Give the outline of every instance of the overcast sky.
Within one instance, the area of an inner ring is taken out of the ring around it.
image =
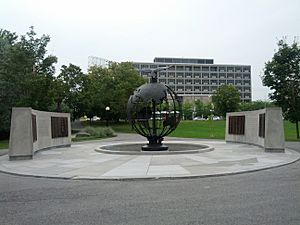
[[[48,53],[57,56],[59,60],[57,70],[64,64],[74,63],[86,71],[88,62],[88,56],[95,56],[115,61],[131,61],[152,62],[154,57],[213,58],[216,64],[246,64],[252,66],[252,94],[253,100],[259,99],[263,100],[267,99],[268,89],[262,86],[260,76],[263,70],[264,63],[272,57],[277,46],[276,44],[281,37],[287,36],[289,42],[300,35],[300,0],[253,0],[249,1],[235,0],[155,0],[148,1],[142,0],[53,0],[49,1],[35,0],[0,0],[0,27],[21,34],[27,32],[30,26],[34,26],[39,36],[46,34],[52,38],[48,48]]]

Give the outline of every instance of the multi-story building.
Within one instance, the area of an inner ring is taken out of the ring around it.
[[[217,88],[218,86],[226,84],[229,85],[234,85],[240,92],[242,102],[243,101],[251,101],[251,65],[233,65],[215,64],[213,59],[183,58],[154,58],[154,62],[150,63],[142,62],[133,62],[134,67],[138,70],[141,75],[146,77],[148,74],[146,70],[173,65],[174,66],[164,71],[158,73],[159,82],[163,83],[169,86],[180,96],[182,96],[184,101],[193,101],[197,99],[208,101],[213,93]]]

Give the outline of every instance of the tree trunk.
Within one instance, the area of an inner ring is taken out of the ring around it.
[[[296,129],[297,139],[299,139],[300,138],[299,135],[299,127],[298,122],[300,121],[296,121]]]
[[[58,112],[62,112],[61,107],[61,101],[57,101],[57,103],[56,110],[54,111]]]

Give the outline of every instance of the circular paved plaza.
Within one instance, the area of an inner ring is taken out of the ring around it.
[[[186,154],[164,155],[133,155],[111,154],[95,151],[103,146],[119,143],[134,143],[143,141],[146,143],[144,139],[136,135],[128,134],[119,134],[118,137],[98,141],[75,143],[69,148],[60,148],[37,152],[32,160],[9,161],[7,155],[0,156],[0,171],[8,173],[29,176],[71,179],[145,179],[195,177],[216,176],[248,172],[276,167],[288,164],[296,161],[300,158],[300,154],[290,149],[286,149],[285,153],[266,153],[260,148],[252,145],[228,143],[221,141],[193,139],[171,138],[166,138],[165,144],[184,143],[206,145],[214,147],[213,151]]]

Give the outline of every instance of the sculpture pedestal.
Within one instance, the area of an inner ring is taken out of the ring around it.
[[[168,150],[168,146],[167,146],[163,144],[149,144],[142,146],[142,151],[164,151]]]

